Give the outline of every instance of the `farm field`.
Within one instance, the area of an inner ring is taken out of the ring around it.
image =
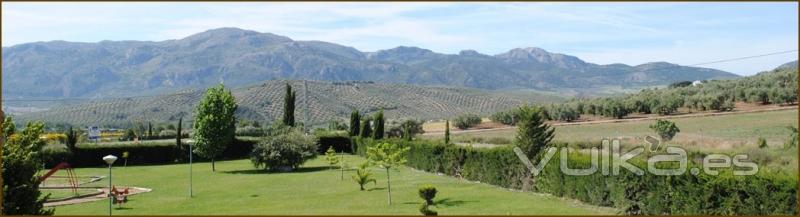
[[[271,173],[255,170],[249,160],[217,161],[217,172],[212,174],[209,163],[194,163],[194,198],[188,198],[188,164],[150,166],[114,167],[114,185],[152,188],[152,192],[132,196],[122,209],[114,209],[114,215],[146,215],[159,214],[182,215],[200,214],[207,215],[274,215],[278,214],[299,215],[306,214],[329,215],[418,215],[418,208],[421,203],[416,191],[421,185],[430,184],[440,190],[434,200],[439,204],[433,208],[443,215],[487,214],[498,215],[557,215],[561,214],[582,215],[601,215],[616,214],[615,209],[585,205],[575,201],[542,194],[513,191],[489,185],[418,171],[403,167],[391,173],[393,205],[387,205],[386,173],[374,167],[372,171],[378,185],[368,184],[365,191],[359,191],[356,183],[349,178],[353,171],[345,171],[345,180],[340,180],[340,170],[329,170],[321,156],[308,162],[295,172],[285,173]],[[55,207],[55,215],[107,215],[108,201],[96,201],[87,203]],[[74,170],[80,176],[107,174],[107,168],[82,168]],[[345,159],[349,165],[357,165],[366,159],[346,154]]]
[[[785,126],[797,126],[798,111],[788,110],[715,116],[684,118],[675,118],[663,117],[674,122],[681,130],[671,143],[689,145],[699,148],[715,150],[735,148],[754,144],[756,139],[760,136],[765,138],[770,146],[781,146],[789,134]],[[569,142],[595,142],[604,138],[619,137],[642,137],[646,135],[656,136],[648,126],[654,122],[645,120],[629,122],[568,125],[555,125],[556,133],[555,140]],[[482,138],[486,139],[496,137],[511,139],[516,135],[516,128],[494,130],[453,134],[452,136],[455,141],[468,141],[473,138]],[[439,138],[443,135],[426,135],[427,138]]]

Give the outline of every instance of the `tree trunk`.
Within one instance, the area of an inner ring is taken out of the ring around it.
[[[391,197],[391,191],[390,176],[390,172],[389,168],[386,168],[387,174],[387,181],[388,197],[388,202],[390,206],[392,204]]]
[[[532,178],[532,174],[529,169],[528,172],[525,173],[525,177],[523,179],[523,183],[521,191],[526,192],[530,190],[530,186]]]
[[[215,172],[215,162],[214,158],[211,159],[212,165],[212,172]]]

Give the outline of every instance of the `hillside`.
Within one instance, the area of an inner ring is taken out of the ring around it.
[[[621,64],[601,65],[585,62],[577,57],[549,52],[539,48],[519,48],[495,55],[488,55],[469,50],[454,54],[443,54],[416,47],[401,47],[373,52],[363,52],[351,47],[320,41],[296,41],[284,36],[232,28],[221,28],[200,33],[181,39],[156,42],[144,41],[103,41],[96,43],[82,43],[59,41],[29,43],[2,48],[3,99],[41,99],[87,97],[113,97],[167,93],[190,88],[203,88],[221,82],[232,87],[241,87],[275,79],[287,79],[333,81],[370,81],[387,83],[456,86],[496,90],[501,89],[526,89],[549,90],[568,88],[593,92],[592,88],[603,86],[639,86],[664,85],[677,81],[733,78],[739,76],[726,72],[713,69],[682,66],[664,62],[656,62],[633,66]]]
[[[371,113],[381,108],[385,109],[387,118],[398,118],[407,117],[427,119],[447,118],[463,113],[474,113],[484,115],[516,106],[524,102],[549,102],[562,100],[561,98],[544,94],[529,93],[525,94],[465,88],[422,86],[399,84],[389,84],[366,82],[336,82],[302,81],[289,81],[297,93],[296,117],[298,121],[303,122],[307,105],[310,121],[317,124],[326,122],[334,118],[346,119],[354,108],[364,113]],[[152,121],[157,123],[175,121],[181,116],[191,116],[196,105],[204,92],[197,90],[185,90],[176,93],[154,97],[137,97],[95,101],[74,105],[58,106],[49,110],[22,114],[15,117],[21,123],[31,120],[44,120],[51,123],[68,123],[80,125],[96,125],[123,126],[131,123]],[[277,80],[231,90],[239,105],[237,116],[241,119],[261,121],[269,121],[281,117],[286,81]],[[308,85],[308,94],[305,93],[304,83]]]

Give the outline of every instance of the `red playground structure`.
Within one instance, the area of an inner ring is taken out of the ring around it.
[[[73,170],[69,164],[65,162],[62,162],[50,170],[45,174],[39,178],[39,182],[43,182],[48,178],[58,171],[62,169],[66,169],[67,173],[68,185],[69,186],[66,186],[71,188],[74,194],[78,194],[77,188],[79,184],[78,183],[76,176]]]

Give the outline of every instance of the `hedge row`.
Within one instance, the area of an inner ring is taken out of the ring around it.
[[[95,144],[89,143],[77,145],[77,149],[71,152],[65,149],[48,149],[44,150],[45,162],[45,166],[49,168],[61,162],[67,162],[74,167],[90,167],[105,166],[105,163],[100,159],[104,156],[111,154],[120,157],[127,151],[129,154],[127,161],[127,165],[143,165],[175,163],[188,161],[188,147],[185,143],[181,147],[177,147],[174,140],[162,140],[160,141],[142,141],[138,143],[128,142],[119,142],[108,144]],[[255,144],[259,142],[260,138],[256,137],[238,137],[233,144],[227,147],[223,153],[221,159],[239,159],[248,158]],[[352,148],[348,137],[334,136],[319,137],[319,149],[322,152],[326,151],[328,146],[333,146],[337,152],[341,151],[352,153]],[[200,162],[209,160],[195,155],[194,160]],[[124,159],[117,162],[122,163]]]
[[[594,205],[617,207],[623,214],[643,214],[650,215],[673,214],[744,215],[797,214],[797,179],[789,175],[770,172],[763,170],[754,176],[743,176],[723,175],[717,176],[703,175],[657,176],[647,173],[643,177],[626,171],[616,176],[597,173],[586,176],[569,176],[562,173],[559,167],[559,154],[556,154],[538,176],[530,183],[535,191],[549,193],[557,196],[573,198]],[[484,148],[475,148],[450,145],[432,141],[416,141],[390,140],[389,142],[409,147],[407,165],[417,169],[434,172],[509,188],[520,189],[524,183],[527,170],[514,153],[512,147]],[[591,164],[587,154],[571,154],[568,162],[571,168],[586,168]],[[357,153],[363,155],[366,147],[375,144],[375,140],[357,140]],[[647,167],[641,162],[632,162],[641,168]],[[555,144],[560,147],[568,144]]]

